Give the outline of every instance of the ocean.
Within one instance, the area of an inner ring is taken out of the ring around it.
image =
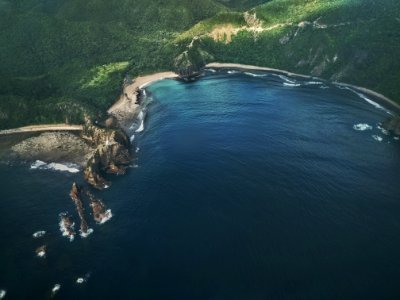
[[[400,186],[399,181],[400,159],[400,142],[378,126],[392,113],[374,100],[359,93],[315,80],[294,78],[265,73],[210,70],[195,82],[188,83],[172,80],[163,80],[148,86],[142,114],[143,121],[135,125],[139,130],[131,137],[136,158],[126,176],[111,176],[112,187],[96,194],[113,211],[113,218],[104,224],[95,225],[86,202],[86,215],[93,232],[87,239],[76,236],[73,242],[62,236],[58,225],[60,213],[67,211],[78,221],[74,206],[68,195],[72,182],[83,183],[82,174],[50,167],[32,168],[32,162],[0,164],[0,288],[6,291],[5,299],[48,299],[55,284],[61,285],[54,299],[244,299],[400,299]],[[36,257],[35,248],[47,244],[46,258]],[[45,236],[35,239],[31,235],[38,230],[46,231]],[[76,283],[77,278],[84,278],[83,283]]]

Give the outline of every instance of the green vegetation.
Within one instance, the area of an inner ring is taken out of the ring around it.
[[[370,88],[400,102],[400,62],[398,58],[400,51],[400,34],[398,30],[400,23],[400,2],[392,0],[325,0],[274,0],[249,11],[248,27],[236,33],[229,44],[213,39],[212,30],[221,26],[227,27],[228,23],[237,26],[237,22],[227,22],[228,16],[224,16],[225,20],[218,23],[218,16],[202,22],[181,35],[177,40],[187,44],[191,41],[190,34],[196,34],[201,39],[201,49],[216,61],[250,64],[287,70],[293,72],[312,75],[335,81],[340,81]],[[236,14],[231,13],[232,18],[237,18]]]
[[[61,122],[81,122],[85,112],[96,118],[103,117],[106,110],[120,94],[124,77],[164,70],[195,71],[205,63],[214,61],[244,63],[278,68],[368,87],[400,102],[400,62],[397,57],[400,52],[400,3],[395,0],[205,0],[198,1],[181,0],[0,0],[0,129],[40,123]],[[216,35],[222,35],[223,39],[217,39]],[[249,9],[246,15],[242,12]]]

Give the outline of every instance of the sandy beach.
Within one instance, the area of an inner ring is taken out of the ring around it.
[[[122,127],[125,127],[125,121],[133,118],[136,112],[139,105],[137,102],[137,90],[143,88],[148,85],[156,81],[169,78],[176,78],[179,76],[173,72],[161,72],[153,74],[144,76],[140,76],[134,79],[132,84],[125,86],[122,94],[116,103],[115,103],[108,109],[108,113],[116,118]]]
[[[205,66],[206,68],[225,69],[236,69],[244,71],[252,71],[250,70],[261,71],[272,72],[285,75],[306,78],[312,78],[324,81],[327,80],[320,78],[316,77],[302,74],[293,73],[283,70],[271,68],[255,66],[251,65],[240,64],[230,63],[223,63],[213,62],[215,63],[210,63]],[[364,94],[375,98],[390,106],[389,108],[393,110],[397,113],[400,113],[400,104],[399,104],[385,96],[379,93],[367,88],[353,85],[339,82],[332,82],[333,84],[344,87],[347,87]]]

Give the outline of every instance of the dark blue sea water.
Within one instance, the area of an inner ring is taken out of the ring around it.
[[[189,84],[171,80],[159,81],[146,89],[150,95],[144,132],[135,134],[135,147],[139,148],[135,165],[126,176],[114,177],[112,188],[98,194],[115,215],[107,224],[97,225],[87,216],[94,233],[86,239],[77,238],[72,242],[61,236],[58,227],[58,214],[63,211],[76,212],[68,194],[72,181],[82,181],[82,174],[72,174],[46,170],[31,170],[28,165],[0,166],[0,287],[7,290],[6,299],[45,299],[50,297],[50,289],[57,283],[62,284],[57,299],[244,299],[400,299],[400,293],[400,142],[382,133],[377,124],[389,116],[385,110],[375,106],[351,91],[316,83],[279,77],[275,75],[228,74],[222,72],[209,75]],[[35,257],[34,249],[44,243],[49,246],[46,260]],[[32,239],[32,232],[45,229],[48,233],[43,239]],[[86,283],[77,285],[75,279],[89,273],[90,277]],[[360,132],[352,127],[357,124],[367,124],[373,127]]]

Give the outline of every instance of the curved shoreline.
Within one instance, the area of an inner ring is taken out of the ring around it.
[[[241,64],[231,63],[225,63],[213,62],[215,63],[210,63],[205,66],[206,68],[225,69],[234,69],[244,71],[263,71],[276,73],[293,77],[298,77],[308,79],[316,79],[324,81],[329,82],[328,80],[318,77],[307,75],[289,72],[284,70],[265,67],[261,67],[252,65]],[[400,114],[400,104],[377,92],[367,88],[345,83],[335,81],[330,83],[332,84],[353,89],[357,91],[373,97],[380,100],[386,104],[390,105],[390,109],[395,111],[396,113]]]
[[[132,119],[135,115],[140,104],[138,102],[138,91],[142,89],[146,86],[154,82],[165,79],[177,78],[178,74],[171,72],[160,72],[158,73],[136,77],[131,84],[124,86],[123,92],[119,98],[107,111],[108,114],[116,118],[122,127],[126,127],[126,123],[127,119]]]
[[[127,121],[134,118],[140,105],[138,102],[138,91],[155,82],[160,80],[178,78],[179,75],[171,71],[159,72],[153,74],[136,77],[132,82],[124,87],[123,92],[118,99],[107,111],[108,115],[113,116],[117,119],[123,128]],[[225,63],[213,62],[205,65],[204,68],[225,69],[234,69],[242,71],[259,71],[270,72],[287,76],[321,80],[325,82],[329,82],[328,80],[322,78],[309,75],[295,73],[279,69],[244,64],[230,63]],[[11,134],[40,132],[53,131],[83,131],[83,125],[55,124],[44,124],[42,125],[33,125],[10,129],[0,130],[0,137]],[[330,82],[332,84],[337,86],[346,87],[373,97],[381,101],[385,104],[390,105],[390,109],[400,115],[400,104],[381,94],[368,88],[340,82]]]

